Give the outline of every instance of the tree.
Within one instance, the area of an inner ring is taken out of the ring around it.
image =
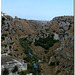
[[[54,39],[54,34],[52,34],[52,35],[45,38],[40,38],[39,40],[35,40],[35,44],[34,42],[35,46],[40,46],[48,50],[50,50],[48,49],[54,45],[54,43],[58,42],[58,40],[54,40],[53,37]]]
[[[15,16],[15,20],[16,19],[19,17]]]
[[[51,66],[55,66],[55,62],[51,62],[50,64]]]

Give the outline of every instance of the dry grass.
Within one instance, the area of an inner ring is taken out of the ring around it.
[[[47,52],[47,56],[52,56],[54,51],[58,48],[59,48],[61,43],[59,42],[57,43],[56,43],[50,48],[48,54]]]

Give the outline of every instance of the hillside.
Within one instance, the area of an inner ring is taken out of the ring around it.
[[[7,15],[6,15],[2,13],[1,18],[2,19],[1,24],[1,53],[3,54],[7,53],[6,54],[12,57],[16,57],[16,58],[24,60],[25,63],[32,66],[33,62],[32,64],[31,62],[35,61],[35,63],[37,63],[39,67],[38,70],[38,75],[69,75],[73,75],[74,65],[74,17],[72,16],[61,16],[53,18],[52,20],[44,23],[43,24],[38,21],[33,20],[29,20],[18,18],[12,18],[11,16]],[[28,72],[31,72],[35,75],[35,72],[31,70],[34,70],[34,68],[32,67],[33,69],[28,68]],[[39,60],[38,62],[36,58],[35,59],[35,55]],[[29,53],[30,50],[31,54]],[[33,55],[33,56],[31,55],[32,53]],[[30,54],[30,56],[28,55]]]

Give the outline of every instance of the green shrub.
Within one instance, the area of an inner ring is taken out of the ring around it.
[[[48,49],[54,45],[54,43],[58,42],[58,40],[54,40],[53,37],[55,35],[51,35],[51,37],[49,36],[46,38],[40,38],[39,40],[35,40],[35,44],[34,42],[35,46],[40,46],[46,49],[46,50],[50,50]]]
[[[57,73],[62,72],[59,70],[57,70]]]
[[[9,44],[13,45],[15,43],[13,42]]]
[[[28,55],[27,57],[23,58],[23,60],[27,60],[25,61],[29,62],[33,59]]]
[[[52,31],[55,32],[55,30]]]
[[[45,32],[49,31],[49,29],[44,29],[47,31]]]
[[[12,54],[10,52],[8,55],[12,56]]]
[[[5,37],[3,36],[0,38],[3,40],[5,40]]]
[[[27,55],[29,50],[32,54],[32,51],[28,46],[25,38],[20,38],[19,40],[21,45],[24,49],[24,51]]]
[[[72,27],[70,24],[68,30]]]
[[[18,51],[18,49],[13,50],[16,51]]]
[[[55,66],[55,62],[51,62],[50,64],[51,66]]]
[[[9,73],[8,69],[4,68],[4,70],[2,72],[3,75],[9,75]]]
[[[6,47],[7,47],[6,43],[5,46]]]
[[[18,67],[16,66],[14,66],[13,70],[12,68],[12,73],[14,73],[18,71]]]
[[[0,23],[3,25],[5,25],[5,22],[3,21]]]
[[[5,33],[3,33],[2,36],[7,36],[7,34]]]
[[[60,61],[58,61],[57,60],[56,65],[59,65]]]

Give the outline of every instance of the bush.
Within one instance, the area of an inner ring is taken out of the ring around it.
[[[3,21],[0,23],[3,25],[5,25],[5,22]]]
[[[13,50],[16,51],[18,51],[18,49]]]
[[[3,36],[0,38],[3,40],[5,40],[5,37]]]
[[[21,75],[26,75],[24,71],[22,71],[18,74]]]
[[[57,70],[57,73],[62,72],[59,70]]]
[[[1,73],[4,75],[8,75],[9,73],[8,69],[4,68],[3,72]]]
[[[10,52],[8,55],[12,56],[12,54]]]
[[[58,61],[57,60],[56,65],[59,65],[60,61]]]
[[[23,59],[26,60],[28,62],[29,62],[33,59],[29,56],[28,56],[25,58]]]
[[[55,30],[52,31],[55,32]]]
[[[7,36],[7,34],[5,33],[3,34],[1,35],[3,36]]]
[[[13,45],[15,43],[13,42],[9,44]]]
[[[18,71],[18,67],[16,66],[14,66],[13,70],[12,68],[12,73],[14,73]]]
[[[26,38],[20,38],[19,40],[21,45],[24,49],[24,51],[27,55],[28,53],[29,50],[32,54],[32,50],[28,47],[27,43]]]
[[[68,30],[72,27],[70,24]]]
[[[51,66],[55,66],[55,62],[51,62],[50,64]]]
[[[2,21],[5,21],[5,19],[6,18],[2,17]]]
[[[6,47],[7,47],[6,43],[5,46]]]
[[[31,41],[27,41],[30,46],[32,43]]]

